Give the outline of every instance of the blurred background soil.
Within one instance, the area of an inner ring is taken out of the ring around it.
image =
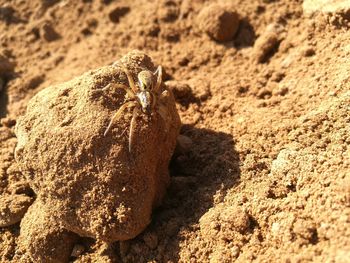
[[[237,25],[232,29],[218,28],[217,18],[222,9],[210,5],[215,1],[193,0],[128,1],[124,0],[56,0],[10,1],[0,0],[0,194],[10,193],[15,185],[26,184],[14,160],[13,152],[16,142],[13,130],[17,118],[24,113],[28,102],[38,91],[52,84],[69,80],[89,70],[112,63],[131,50],[140,49],[149,54],[156,63],[164,66],[165,80],[175,93],[179,113],[183,124],[181,133],[192,140],[192,145],[188,151],[173,159],[171,164],[172,182],[162,206],[154,212],[153,220],[144,233],[123,245],[121,251],[116,243],[109,246],[90,240],[80,240],[84,251],[72,258],[72,262],[113,262],[121,259],[127,262],[273,262],[350,262],[350,59],[350,5],[347,1],[285,0],[243,0],[221,1],[220,6],[226,10],[236,10],[229,15],[220,16]],[[15,254],[20,227],[16,225],[0,229],[0,262],[11,262]],[[332,9],[324,5],[329,1]]]

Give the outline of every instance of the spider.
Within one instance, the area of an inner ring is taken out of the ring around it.
[[[109,83],[105,88],[113,87],[117,89],[121,89],[125,90],[129,100],[123,104],[113,116],[106,129],[104,133],[104,137],[109,132],[114,122],[119,120],[124,110],[128,108],[134,107],[131,121],[130,125],[129,136],[129,143],[128,145],[129,153],[131,153],[133,141],[134,141],[134,133],[136,122],[137,112],[141,109],[142,113],[149,115],[151,115],[152,112],[156,107],[158,100],[162,79],[162,67],[158,66],[157,70],[154,72],[145,69],[138,73],[138,82],[136,85],[132,76],[127,68],[122,66],[121,68],[126,75],[129,83],[129,87],[123,84]],[[160,107],[158,107],[157,111],[164,121],[164,113]],[[157,74],[157,80],[154,86],[153,78]],[[166,89],[162,94],[166,92]]]

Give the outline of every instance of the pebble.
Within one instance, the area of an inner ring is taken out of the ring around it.
[[[256,41],[254,45],[253,54],[253,59],[259,63],[263,63],[267,61],[269,57],[273,54],[274,50],[276,50],[278,46],[279,42],[278,34],[272,30],[266,30]]]
[[[200,30],[207,33],[210,37],[219,42],[224,42],[229,41],[233,39],[238,29],[239,25],[239,16],[237,12],[236,12],[231,5],[213,3],[202,9],[199,14],[197,23]]]
[[[22,219],[28,208],[31,204],[33,202],[33,198],[23,195],[3,195],[5,196],[0,196],[0,227],[4,227],[12,225],[19,222]]]

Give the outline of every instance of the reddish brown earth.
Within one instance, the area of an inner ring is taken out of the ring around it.
[[[0,5],[0,153],[0,211],[5,211],[5,203],[15,196],[26,196],[11,208],[21,218],[24,204],[36,197],[14,160],[14,151],[17,141],[13,130],[18,117],[24,114],[29,100],[43,88],[69,80],[89,70],[111,64],[133,49],[139,49],[147,53],[157,65],[163,65],[165,72],[164,80],[173,89],[182,123],[181,133],[193,140],[190,148],[173,158],[170,168],[172,181],[162,205],[153,214],[153,221],[141,235],[122,244],[107,244],[84,238],[78,239],[71,261],[76,262],[230,262],[236,260],[240,262],[349,262],[350,254],[350,76],[349,9],[331,13],[315,13],[311,15],[303,9],[303,1],[287,0],[220,1],[231,3],[226,8],[240,15],[237,31],[232,39],[219,43],[201,27],[207,24],[210,30],[216,30],[220,22],[208,19],[220,19],[219,10],[211,16],[199,16],[200,12],[212,2],[199,0],[127,1],[100,0],[92,1],[57,1],[53,0],[15,1],[1,0]],[[0,228],[0,262],[16,262],[20,224]]]

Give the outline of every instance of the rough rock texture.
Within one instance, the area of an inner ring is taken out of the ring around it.
[[[227,41],[232,40],[237,31],[239,24],[239,14],[235,11],[231,5],[214,3],[207,6],[202,9],[198,16],[198,25],[201,30],[205,32],[214,39],[219,42],[223,42]]]
[[[304,0],[303,3],[303,9],[305,13],[309,15],[315,13],[348,13],[350,10],[350,2],[347,0]]]
[[[112,126],[112,130],[106,136],[102,136],[113,115],[124,102],[125,92],[109,88],[104,89],[111,81],[127,84],[126,77],[118,65],[125,65],[135,77],[142,67],[154,71],[155,67],[150,58],[141,52],[133,51],[112,66],[104,67],[87,73],[68,82],[44,89],[29,102],[26,114],[18,120],[16,127],[18,142],[15,153],[16,159],[37,196],[37,201],[50,208],[49,213],[67,229],[80,235],[110,242],[129,239],[135,237],[150,223],[152,209],[159,205],[169,182],[168,164],[175,146],[180,124],[173,97],[170,92],[157,104],[166,106],[166,120],[162,119],[156,111],[150,116],[139,112],[135,132],[135,142],[132,153],[128,152],[128,131],[132,114],[126,110],[123,117]],[[29,216],[36,214],[32,212]]]
[[[32,202],[32,198],[28,196],[24,195],[3,195],[5,196],[0,196],[0,227],[3,227],[12,225],[20,221],[31,204]]]
[[[41,202],[41,200],[37,200],[28,210],[20,225],[21,231],[18,242],[18,250],[14,260],[20,262],[30,262],[47,263],[45,262],[55,263],[68,262],[74,245],[78,238],[78,236],[64,229],[52,215],[50,206]]]

